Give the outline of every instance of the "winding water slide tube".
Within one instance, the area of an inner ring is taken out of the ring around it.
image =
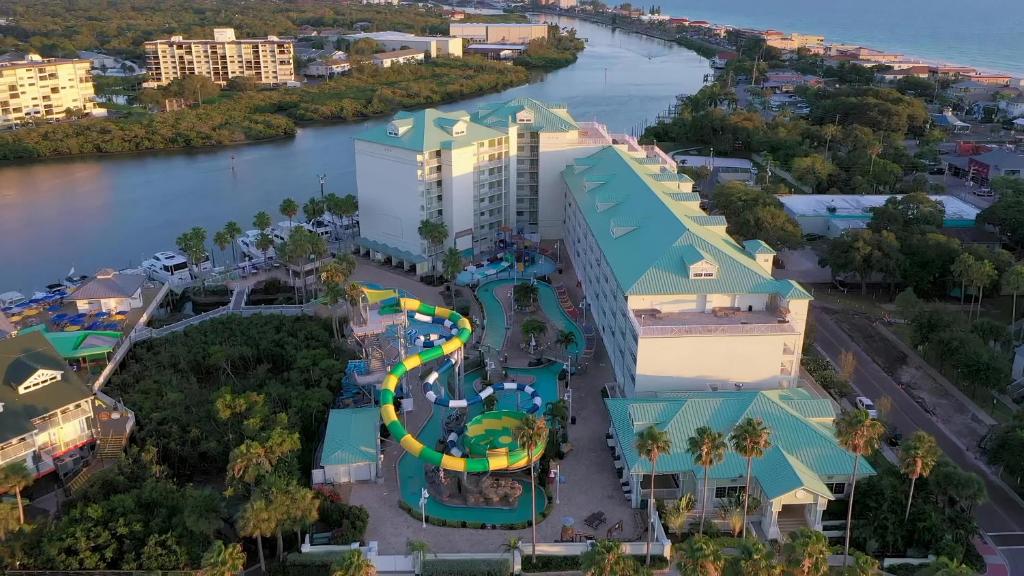
[[[493,388],[486,388],[479,394],[460,400],[441,398],[431,389],[441,374],[452,369],[456,363],[453,357],[471,339],[472,329],[469,320],[453,310],[427,304],[412,298],[401,298],[391,292],[392,296],[379,299],[382,314],[406,312],[418,320],[444,325],[453,336],[437,346],[429,347],[398,362],[384,379],[380,396],[382,421],[392,435],[408,453],[430,464],[452,471],[478,473],[501,470],[517,470],[530,464],[528,450],[513,443],[505,447],[493,447],[476,456],[465,457],[443,453],[423,445],[420,441],[407,431],[396,415],[395,392],[401,378],[411,370],[431,361],[447,357],[440,367],[428,375],[424,382],[425,396],[435,404],[455,408],[464,407],[481,402],[493,392]],[[539,411],[543,401],[532,386],[516,383],[504,383],[496,386],[503,390],[517,390],[529,393],[532,400],[529,413]],[[533,462],[543,454],[544,443],[534,448]],[[505,415],[501,420],[508,428],[516,418]],[[517,412],[522,417],[525,413]],[[379,297],[384,294],[373,294]]]

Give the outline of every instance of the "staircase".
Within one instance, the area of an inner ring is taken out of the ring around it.
[[[124,447],[127,442],[127,438],[123,435],[117,435],[111,434],[111,435],[103,437],[98,440],[98,447],[93,456],[98,460],[118,460],[124,454]]]
[[[97,458],[79,471],[65,486],[66,493],[69,497],[73,497],[79,493],[89,482],[95,474],[111,465],[114,460],[106,460]]]
[[[780,514],[777,519],[777,524],[780,534],[786,536],[795,531],[801,528],[805,528],[808,526],[806,521],[802,516],[784,516]]]

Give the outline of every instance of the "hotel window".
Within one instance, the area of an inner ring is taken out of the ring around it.
[[[845,494],[845,482],[837,482],[835,483],[825,483],[825,485],[835,496],[840,496]]]
[[[744,485],[738,485],[736,486],[715,486],[715,498],[729,498],[741,495],[744,491]]]

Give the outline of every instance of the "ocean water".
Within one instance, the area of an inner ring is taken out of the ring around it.
[[[827,40],[856,43],[918,57],[925,60],[969,65],[980,69],[1006,72],[1024,76],[1024,0],[976,0],[969,2],[953,0],[652,0],[641,5],[659,5],[664,14],[744,27],[823,34]]]

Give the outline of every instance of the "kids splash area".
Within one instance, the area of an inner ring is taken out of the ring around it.
[[[560,303],[557,289],[537,280],[484,279],[476,293],[484,313],[483,326],[474,326],[471,319],[449,308],[428,304],[398,291],[367,285],[351,329],[365,352],[357,373],[345,377],[375,398],[387,439],[400,445],[404,451],[396,465],[403,508],[417,518],[448,525],[475,527],[512,527],[530,522],[532,501],[539,516],[548,507],[547,471],[538,472],[535,499],[530,494],[530,468],[542,461],[546,452],[572,449],[567,440],[566,417],[551,404],[565,405],[563,388],[568,368],[577,369],[588,346],[586,337]],[[546,347],[533,338],[534,349],[505,350],[517,338],[511,338],[512,316],[524,313],[502,303],[517,282],[534,287],[527,290],[536,294],[535,309],[548,319],[549,338],[543,338]],[[521,443],[524,420],[538,419],[547,423],[546,430],[529,445]],[[410,418],[410,410],[430,412],[428,418]],[[406,419],[422,421],[415,430]],[[536,261],[517,271],[523,272]]]

